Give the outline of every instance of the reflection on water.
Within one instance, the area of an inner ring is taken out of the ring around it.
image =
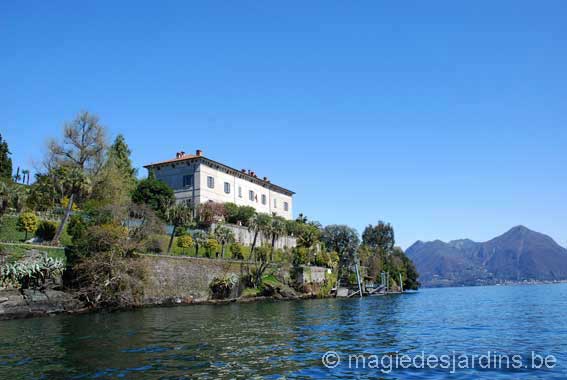
[[[0,379],[172,379],[195,378],[210,379],[227,378],[415,378],[422,379],[445,378],[565,378],[567,362],[567,284],[534,286],[434,289],[406,295],[343,300],[337,299],[210,306],[187,306],[147,309],[135,311],[0,322]],[[533,352],[556,355],[558,366],[549,371],[520,370],[460,370],[452,375],[445,369],[401,369],[385,375],[374,369],[350,369],[344,364],[329,370],[321,364],[321,355],[328,351],[335,351],[343,355],[362,353],[380,355],[391,353],[419,354],[484,353],[488,351],[529,356]]]

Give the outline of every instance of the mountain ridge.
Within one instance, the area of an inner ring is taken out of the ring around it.
[[[567,249],[559,245],[549,236],[532,230],[522,225],[517,225],[499,236],[484,242],[476,242],[470,239],[459,239],[446,242],[439,240],[428,242],[418,241],[407,249],[406,253],[416,265],[417,269],[420,274],[420,280],[424,286],[449,286],[493,284],[507,282],[540,281],[554,281],[567,280]]]

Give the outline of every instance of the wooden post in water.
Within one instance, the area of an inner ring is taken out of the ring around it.
[[[360,276],[359,269],[358,260],[357,258],[355,265],[355,267],[357,278],[359,293],[360,297],[362,297],[363,296],[362,291]]]

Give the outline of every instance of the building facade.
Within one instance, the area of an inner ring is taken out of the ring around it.
[[[204,157],[202,150],[197,150],[194,155],[179,151],[174,159],[154,163],[144,166],[149,171],[153,172],[156,178],[166,183],[173,189],[177,202],[183,202],[197,209],[199,205],[207,202],[234,203],[238,205],[254,207],[257,212],[277,215],[292,220],[293,192],[271,183],[267,177],[259,178],[254,171],[242,169],[238,170]]]

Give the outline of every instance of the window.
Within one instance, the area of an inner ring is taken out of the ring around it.
[[[224,192],[227,194],[229,194],[231,190],[231,188],[230,183],[226,182],[224,184]]]
[[[289,211],[289,206],[288,202],[284,202],[284,211],[287,211],[285,212]]]
[[[262,194],[261,199],[262,204],[265,205],[266,205],[267,201],[266,196],[265,194]]]
[[[212,189],[214,188],[214,177],[210,176],[208,176],[207,179],[207,186]]]
[[[240,185],[238,188],[238,195],[241,199],[242,197],[242,188]]]
[[[249,199],[250,201],[254,201],[255,200],[255,196],[254,191],[250,190],[249,193]]]
[[[184,175],[183,178],[183,187],[188,187],[193,186],[193,175]]]
[[[273,205],[274,208],[277,208],[277,199],[274,198]]]

